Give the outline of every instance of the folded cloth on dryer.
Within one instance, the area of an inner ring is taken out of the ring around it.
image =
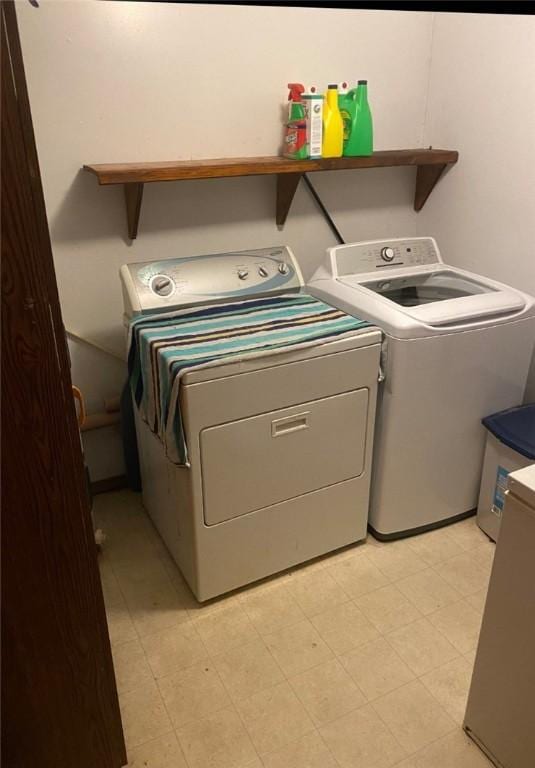
[[[185,373],[192,369],[217,366],[230,362],[283,352],[289,348],[302,348],[349,335],[369,324],[308,295],[299,293],[220,304],[190,307],[167,314],[143,316],[130,322],[128,363],[129,379],[133,397],[141,415],[153,432],[158,435],[164,444],[168,458],[179,465],[189,466],[187,449],[180,410],[180,382]]]

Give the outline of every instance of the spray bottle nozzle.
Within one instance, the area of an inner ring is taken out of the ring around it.
[[[291,90],[290,91],[288,98],[289,101],[297,102],[301,102],[301,97],[305,90],[303,84],[297,83],[289,83],[287,87]]]

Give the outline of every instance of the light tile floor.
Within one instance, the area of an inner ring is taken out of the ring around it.
[[[201,606],[194,598],[145,513],[139,495],[125,491],[95,497],[95,520],[108,536],[99,560],[130,768],[454,768],[484,768],[491,764],[464,734],[461,727],[494,549],[472,518],[442,529],[394,543],[381,543],[372,538]]]

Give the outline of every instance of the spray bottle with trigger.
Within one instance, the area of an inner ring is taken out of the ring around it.
[[[293,159],[306,159],[307,155],[306,136],[305,107],[301,97],[305,90],[303,85],[299,83],[289,83],[287,87],[291,90],[288,97],[289,103],[289,113],[285,131],[283,156]]]

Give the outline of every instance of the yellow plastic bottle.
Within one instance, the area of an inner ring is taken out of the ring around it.
[[[338,88],[336,84],[330,84],[325,96],[323,116],[323,128],[322,157],[327,158],[341,157],[343,152],[343,141],[344,133],[343,120],[338,105]]]

